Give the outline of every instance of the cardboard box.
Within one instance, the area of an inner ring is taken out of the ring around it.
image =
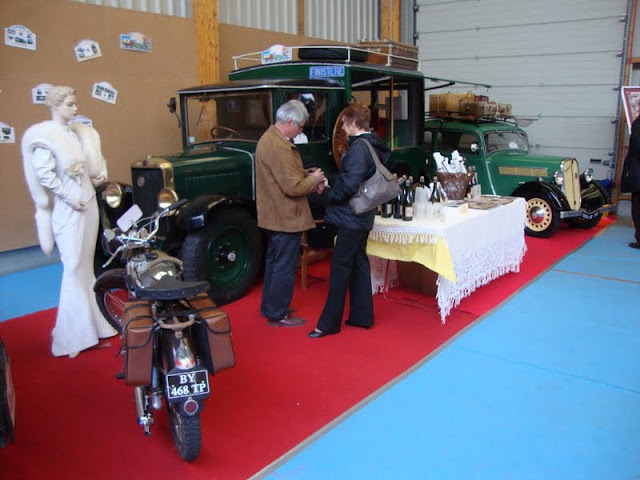
[[[398,276],[398,280],[401,286],[413,290],[415,290],[423,294],[435,297],[437,292],[437,288],[436,281],[438,277],[437,273],[429,269],[418,263],[410,262],[397,261]]]

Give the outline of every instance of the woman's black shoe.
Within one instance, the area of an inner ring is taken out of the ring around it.
[[[319,329],[315,329],[307,335],[311,338],[319,338],[328,335],[336,334],[338,333],[337,331],[333,332],[324,332],[317,330]]]
[[[344,321],[345,325],[362,328],[367,329],[369,329],[373,326],[371,325],[365,325],[354,323],[349,320]]]

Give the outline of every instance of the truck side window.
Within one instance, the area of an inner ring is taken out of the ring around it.
[[[472,153],[470,148],[473,143],[479,143],[475,135],[469,134],[462,134],[459,140],[458,149],[459,153]]]
[[[308,120],[303,130],[304,135],[306,136],[307,142],[313,142],[325,140],[327,138],[326,115],[326,108],[327,104],[326,95],[321,92],[303,92],[301,93],[297,92],[288,94],[288,100],[300,100],[305,106],[309,114]]]
[[[442,138],[440,142],[438,142],[438,150],[441,152],[451,153],[454,150],[458,149],[460,142],[461,133],[457,132],[446,131],[442,133]]]

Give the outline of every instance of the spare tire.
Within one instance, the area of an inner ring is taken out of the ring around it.
[[[349,49],[345,47],[332,47],[320,46],[316,47],[310,48],[300,48],[298,51],[298,55],[299,59],[304,60],[324,61],[329,60],[347,60],[349,57],[349,50],[351,55],[349,60],[357,62],[366,62],[368,58],[368,52],[354,49]]]

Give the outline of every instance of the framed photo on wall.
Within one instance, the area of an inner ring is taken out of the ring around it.
[[[632,122],[640,115],[640,86],[623,86],[621,91],[625,112],[628,129],[630,134]]]

